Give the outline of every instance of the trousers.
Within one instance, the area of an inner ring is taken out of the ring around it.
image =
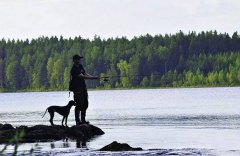
[[[86,111],[88,107],[88,95],[87,90],[86,88],[82,88],[77,91],[78,92],[73,92],[74,94],[74,100],[76,104],[75,111],[75,118],[76,124],[79,124],[81,122],[85,122],[86,120],[85,121],[86,115]],[[81,121],[80,118],[80,112],[81,114]]]

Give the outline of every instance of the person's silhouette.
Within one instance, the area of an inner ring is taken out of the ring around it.
[[[73,57],[73,61],[74,63],[71,70],[71,78],[70,85],[72,90],[74,94],[74,101],[76,102],[75,113],[75,117],[76,125],[78,125],[84,123],[90,123],[85,119],[86,117],[86,111],[88,107],[88,97],[87,88],[85,83],[85,79],[100,79],[99,77],[88,74],[84,69],[81,63],[81,59],[84,57],[78,55],[74,55]],[[81,121],[79,117],[81,111]]]

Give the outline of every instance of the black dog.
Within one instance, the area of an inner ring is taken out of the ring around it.
[[[56,112],[63,116],[62,122],[62,126],[64,126],[63,123],[65,118],[65,124],[67,127],[67,119],[70,112],[71,107],[76,104],[75,103],[75,102],[71,100],[66,106],[52,106],[48,107],[42,117],[43,118],[47,111],[49,112],[50,116],[50,120],[49,120],[52,126],[55,124],[53,124],[54,112]]]

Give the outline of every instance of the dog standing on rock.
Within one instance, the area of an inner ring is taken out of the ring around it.
[[[51,106],[47,108],[45,112],[42,116],[42,119],[48,110],[49,114],[50,114],[50,120],[49,120],[52,126],[55,124],[53,124],[54,112],[56,112],[63,116],[62,122],[62,126],[64,126],[63,124],[65,119],[65,124],[67,127],[67,122],[68,116],[70,112],[71,107],[75,105],[75,103],[72,99],[71,102],[70,100],[66,106]]]

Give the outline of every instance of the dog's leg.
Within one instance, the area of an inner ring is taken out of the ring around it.
[[[49,111],[50,116],[50,120],[49,120],[52,126],[54,126],[53,120],[54,116],[54,111]]]
[[[66,117],[64,115],[62,121],[62,126],[64,126],[63,123],[64,123],[64,119],[66,119]]]
[[[68,115],[67,115],[65,119],[65,126],[68,127],[67,125]]]

